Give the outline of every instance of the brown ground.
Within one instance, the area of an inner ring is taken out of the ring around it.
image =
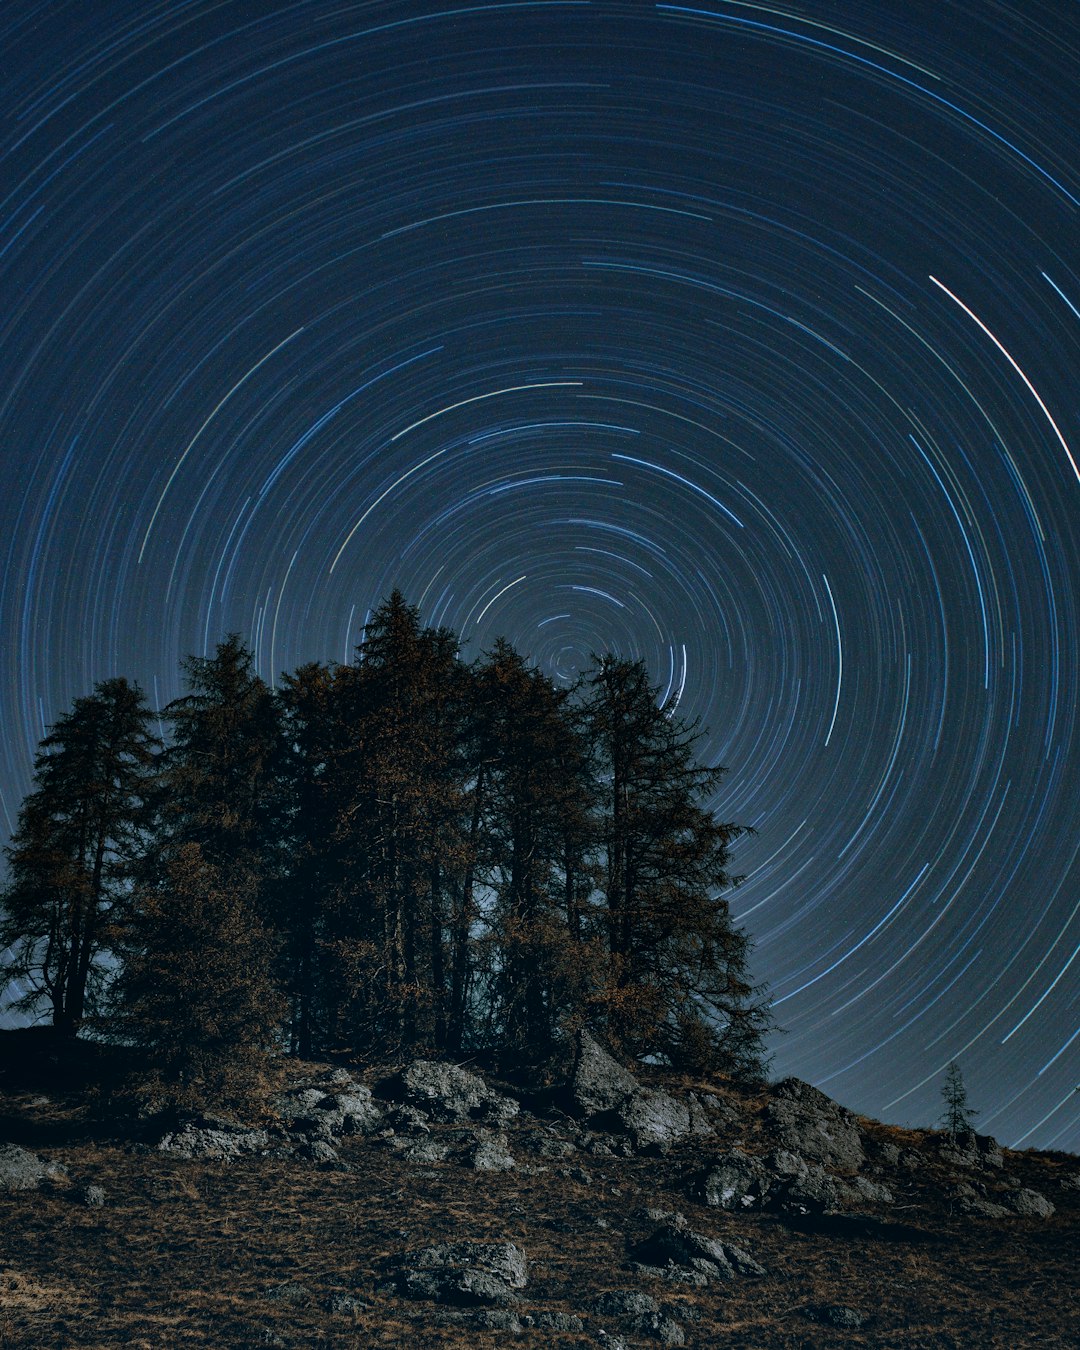
[[[0,1349],[136,1347],[350,1347],[594,1347],[602,1322],[589,1309],[599,1292],[621,1288],[649,1291],[682,1322],[688,1346],[768,1350],[837,1347],[979,1347],[1080,1347],[1076,1286],[1080,1191],[1061,1184],[1080,1170],[1080,1159],[1065,1154],[1007,1153],[1005,1174],[1046,1195],[1058,1209],[1050,1219],[977,1219],[953,1214],[941,1191],[946,1175],[923,1136],[866,1122],[867,1129],[908,1148],[925,1148],[926,1167],[887,1178],[897,1201],[874,1232],[856,1221],[809,1232],[768,1214],[733,1215],[703,1208],[686,1197],[685,1180],[722,1145],[694,1145],[662,1159],[571,1157],[592,1179],[575,1179],[558,1160],[538,1175],[474,1173],[453,1162],[422,1168],[398,1161],[377,1140],[345,1139],[338,1149],[354,1171],[323,1171],[310,1164],[254,1158],[230,1164],[183,1161],[138,1150],[72,1068],[35,1059],[9,1067],[0,1091],[0,1141],[16,1142],[67,1168],[71,1182],[0,1197]],[[518,1314],[541,1309],[581,1313],[586,1333],[484,1331],[439,1323],[436,1311],[385,1291],[387,1263],[404,1250],[447,1238],[513,1240],[525,1249],[532,1269]],[[628,1241],[645,1237],[652,1225],[635,1214],[644,1204],[683,1211],[695,1229],[747,1248],[769,1273],[701,1291],[645,1281],[623,1269]],[[842,1304],[869,1315],[860,1331],[815,1325],[805,1309],[821,1304]],[[759,1101],[730,1094],[745,1113],[742,1140],[755,1149]],[[346,1318],[327,1311],[332,1293],[354,1293],[368,1306]],[[306,1287],[311,1300],[301,1304],[272,1299],[269,1292],[289,1281]],[[77,1200],[77,1188],[91,1182],[106,1188],[107,1205],[90,1209]],[[0,1032],[0,1061],[14,1041]],[[649,1344],[630,1334],[627,1345]]]

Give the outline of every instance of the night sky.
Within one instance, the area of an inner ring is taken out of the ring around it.
[[[372,607],[399,585],[427,623],[452,625],[475,656],[502,634],[559,680],[571,680],[599,650],[646,660],[660,687],[705,728],[701,756],[730,767],[715,809],[759,831],[736,847],[734,911],[756,938],[756,974],[771,985],[780,1026],[774,1071],[807,1078],[847,1105],[902,1124],[935,1123],[945,1065],[958,1058],[981,1128],[1014,1145],[1080,1149],[1080,860],[1080,232],[1080,13],[1072,0],[470,4],[257,0],[8,0],[0,9],[0,548],[0,787],[5,835],[12,828],[43,730],[98,680],[127,674],[158,707],[180,692],[179,660],[239,631],[268,682],[309,659],[349,660]]]

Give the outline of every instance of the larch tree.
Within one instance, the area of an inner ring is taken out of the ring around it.
[[[155,790],[158,834],[118,934],[123,964],[104,1023],[106,1035],[144,1051],[146,1076],[167,1099],[192,1106],[220,1098],[240,1104],[255,1097],[269,1070],[268,1051],[283,1012],[274,977],[277,957],[268,918],[272,886],[280,872],[283,837],[280,783],[283,746],[276,706],[267,686],[253,670],[253,658],[236,636],[229,636],[209,658],[189,658],[184,664],[189,690],[163,710],[173,738],[163,753]]]
[[[480,758],[476,773],[484,772],[480,853],[491,898],[487,917],[491,1036],[511,1057],[546,1056],[562,1022],[582,1003],[586,975],[578,949],[584,936],[577,908],[591,840],[587,754],[574,718],[569,692],[557,688],[541,672],[528,666],[509,643],[500,640],[475,672],[475,700]]]
[[[343,726],[343,744],[334,766],[336,849],[340,883],[333,921],[342,988],[350,991],[349,1034],[353,1046],[438,1045],[446,1040],[448,1012],[446,941],[452,875],[460,871],[463,857],[464,765],[459,749],[462,742],[463,674],[453,633],[421,627],[417,611],[396,592],[369,619],[355,665],[338,672],[338,710]]]
[[[969,1106],[967,1091],[959,1065],[956,1061],[951,1061],[947,1067],[942,1092],[944,1111],[940,1122],[950,1136],[968,1132],[973,1128],[973,1121],[977,1112]]]
[[[25,799],[7,855],[11,878],[0,899],[0,945],[14,952],[4,975],[27,986],[16,1007],[34,1015],[46,1004],[54,1026],[68,1034],[76,1034],[112,969],[109,953],[112,931],[128,898],[133,864],[145,848],[149,820],[148,787],[158,742],[149,729],[152,715],[139,688],[118,677],[98,684],[91,695],[79,698],[42,741],[35,763],[34,789]]]
[[[643,664],[608,656],[599,660],[589,679],[585,710],[603,785],[602,830],[604,857],[602,900],[610,964],[603,1008],[610,1032],[632,1052],[658,1054],[677,1066],[698,1070],[712,1066],[753,1078],[763,1070],[763,1039],[769,1023],[765,1002],[748,977],[749,939],[733,924],[724,892],[739,881],[729,872],[730,846],[747,828],[718,821],[707,807],[724,770],[700,765],[695,758],[696,733],[659,701]]]
[[[188,841],[170,851],[164,867],[153,880],[143,884],[126,930],[125,963],[112,992],[112,1010],[105,1023],[110,1036],[137,1052],[139,1089],[160,1105],[197,1109],[212,1105],[248,1109],[257,1105],[274,1082],[270,1055],[285,1008],[273,975],[273,941],[258,912],[255,881],[208,859],[199,844]]]
[[[310,662],[284,678],[279,696],[285,745],[282,779],[287,803],[285,826],[287,860],[274,891],[272,909],[275,927],[281,936],[282,981],[290,1004],[290,1050],[308,1059],[326,1037],[328,991],[324,976],[327,919],[335,892],[333,774],[339,740],[334,669]]]

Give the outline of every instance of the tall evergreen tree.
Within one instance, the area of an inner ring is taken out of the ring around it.
[[[548,1051],[561,1021],[581,1003],[584,972],[577,948],[583,937],[577,906],[590,843],[587,756],[574,720],[569,696],[524,660],[502,639],[475,672],[480,753],[485,776],[481,856],[486,862],[486,881],[492,897],[489,912],[491,1035],[512,1056],[542,1056]]]
[[[278,852],[283,838],[280,781],[284,749],[277,709],[270,690],[253,669],[253,658],[235,633],[219,644],[210,658],[189,657],[183,662],[189,689],[162,712],[172,735],[162,757],[158,782],[162,837],[166,853],[191,842],[199,845],[208,863],[262,878],[270,877],[278,864]]]
[[[46,1002],[55,1026],[73,1035],[91,1010],[108,971],[109,931],[127,897],[133,863],[145,846],[148,781],[158,741],[149,730],[152,715],[139,688],[118,677],[98,684],[92,695],[80,698],[44,739],[35,762],[34,789],[26,798],[7,855],[11,878],[1,898],[0,945],[15,950],[5,975],[29,985],[17,1006],[33,1014]]]
[[[355,665],[339,673],[339,714],[343,720],[345,743],[333,770],[340,884],[334,923],[342,984],[351,988],[350,1035],[354,1045],[439,1044],[446,1039],[448,994],[446,953],[449,881],[460,869],[463,856],[464,764],[459,751],[462,740],[463,674],[453,633],[421,627],[417,611],[396,591],[371,617]]]
[[[112,991],[110,1014],[105,1023],[109,1035],[141,1052],[141,1084],[164,1104],[194,1108],[223,1105],[242,1108],[254,1106],[272,1083],[270,1052],[285,1008],[272,974],[273,942],[257,911],[254,881],[207,859],[200,845],[189,841],[171,850],[164,868],[155,879],[141,886],[126,931],[125,965]]]
[[[751,1076],[762,1068],[762,1040],[769,1021],[764,1001],[748,979],[748,939],[732,923],[726,899],[719,893],[738,882],[728,871],[731,843],[746,831],[743,826],[718,822],[706,806],[724,770],[700,766],[695,757],[696,734],[667,708],[660,706],[643,664],[607,657],[599,660],[590,678],[586,709],[605,794],[602,821],[605,862],[603,901],[610,969],[605,1001],[610,1030],[636,1053],[658,1053],[687,1068],[720,1067]]]
[[[942,1091],[944,1110],[940,1123],[951,1137],[972,1130],[976,1111],[969,1106],[967,1092],[959,1065],[955,1060],[948,1064]]]
[[[283,983],[290,1003],[290,1049],[299,1056],[309,1059],[325,1035],[328,993],[324,976],[327,923],[335,887],[334,770],[340,737],[334,670],[313,662],[284,677],[279,699],[286,747],[282,780],[286,799],[286,864],[274,894],[273,912],[275,925],[282,938]]]

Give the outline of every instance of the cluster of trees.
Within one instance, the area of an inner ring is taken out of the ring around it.
[[[397,592],[371,617],[353,665],[305,664],[271,692],[236,636],[185,664],[188,691],[160,713],[167,737],[136,686],[113,678],[76,703],[44,740],[8,853],[9,881],[0,899],[0,948],[10,952],[6,974],[27,989],[21,1003],[73,1035],[86,1022],[145,1053],[165,1083],[253,1082],[273,1045],[304,1057],[339,1048],[376,1059],[418,1049],[451,1055],[484,1052],[515,1062],[544,1059],[574,1026],[588,1024],[626,1052],[692,1071],[760,1075],[769,1011],[748,974],[749,941],[728,914],[729,848],[744,828],[716,820],[706,807],[722,771],[696,762],[694,731],[662,706],[642,664],[604,656],[573,691],[559,688],[503,641],[477,663],[465,664],[452,631],[422,627],[417,612]]]

